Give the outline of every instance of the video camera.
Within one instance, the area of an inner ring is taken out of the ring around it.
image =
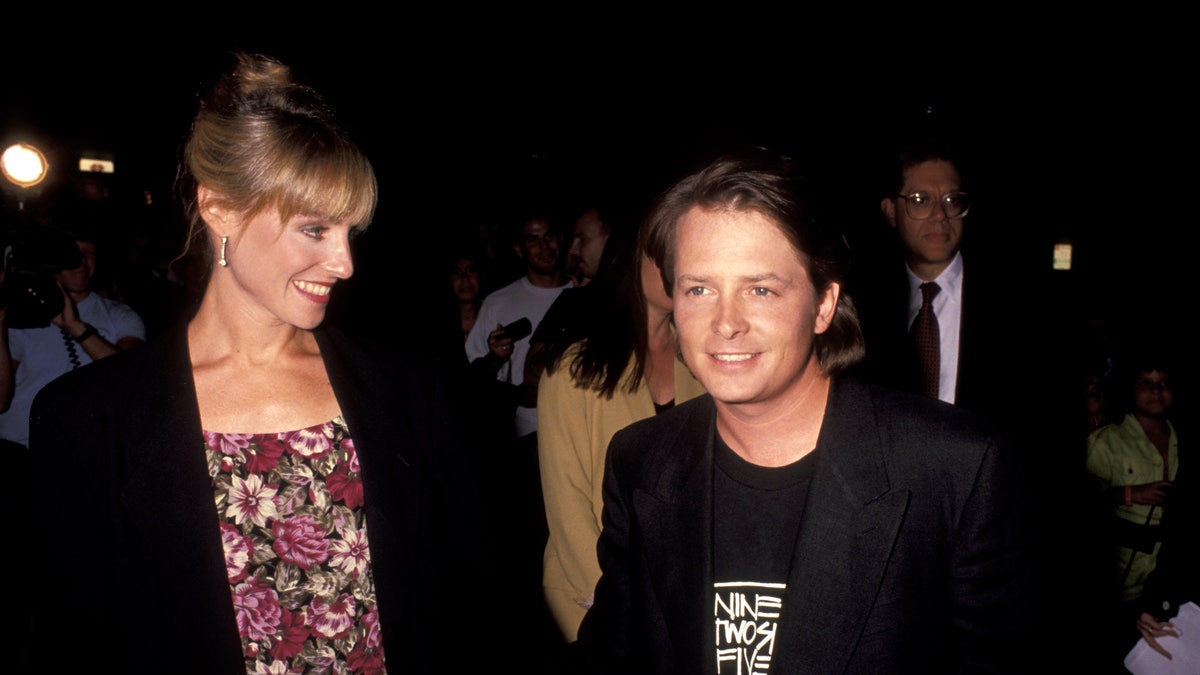
[[[63,294],[54,277],[55,273],[79,267],[82,263],[82,256],[74,239],[64,233],[52,228],[25,225],[13,226],[6,224],[0,230],[0,253],[3,257],[4,280],[0,283],[0,305],[6,308],[6,324],[12,328],[34,328],[47,326],[63,310]]]

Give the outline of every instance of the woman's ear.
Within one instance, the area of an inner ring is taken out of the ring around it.
[[[202,185],[197,188],[197,201],[199,214],[209,229],[219,236],[226,236],[238,223],[238,214],[228,206],[227,200],[219,193]]]

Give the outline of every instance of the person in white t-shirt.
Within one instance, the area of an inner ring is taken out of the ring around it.
[[[63,308],[46,327],[8,328],[6,309],[0,307],[0,438],[23,445],[28,445],[30,405],[41,388],[64,373],[145,342],[144,322],[132,308],[99,295],[90,288],[96,262],[96,245],[86,233],[71,233],[80,252],[80,266],[56,272],[53,276],[62,291]]]

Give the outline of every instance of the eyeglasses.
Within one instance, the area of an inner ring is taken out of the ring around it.
[[[908,195],[898,194],[894,196],[905,199],[905,209],[908,217],[918,220],[927,219],[933,215],[936,203],[941,202],[947,218],[960,219],[965,217],[970,207],[970,197],[966,192],[956,191],[948,193],[939,199],[924,191],[919,191]]]

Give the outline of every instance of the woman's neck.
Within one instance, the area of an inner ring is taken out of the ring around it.
[[[315,350],[315,340],[310,332],[274,318],[266,320],[261,316],[256,316],[224,303],[211,289],[205,295],[195,316],[188,325],[189,348],[194,364],[230,359],[250,365],[260,365],[270,363],[280,358],[299,353],[309,354]]]

